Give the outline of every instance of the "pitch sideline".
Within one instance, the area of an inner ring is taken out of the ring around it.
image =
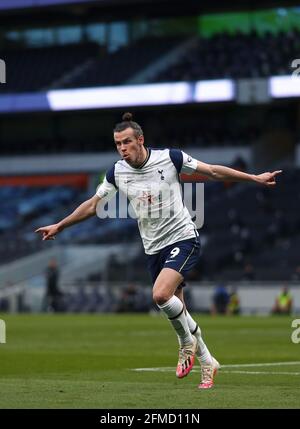
[[[258,375],[262,374],[289,375],[300,375],[300,372],[283,372],[249,371],[234,370],[232,371],[223,369],[237,368],[264,367],[281,366],[296,365],[300,365],[300,361],[292,361],[290,362],[278,362],[262,363],[240,364],[235,364],[221,365],[220,371],[224,373],[250,374]],[[173,372],[175,368],[171,367],[155,367],[151,368],[132,368],[128,370],[139,372]],[[191,370],[194,371],[196,370]]]

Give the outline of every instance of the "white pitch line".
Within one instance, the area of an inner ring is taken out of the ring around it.
[[[247,374],[262,375],[260,374],[267,375],[294,375],[299,376],[300,374],[300,372],[277,372],[271,371],[273,372],[267,371],[238,371],[234,370],[232,371],[228,371],[224,370],[226,371],[222,371],[222,373],[230,373],[243,374]]]
[[[227,368],[232,368],[253,367],[263,367],[278,366],[299,365],[300,365],[300,361],[293,361],[291,362],[273,362],[269,363],[243,364],[235,364],[221,365],[221,370]],[[135,368],[131,369],[131,370],[139,372],[169,372],[174,371],[174,367],[158,367],[154,368]],[[255,372],[251,372],[249,373],[253,373]],[[293,373],[289,373],[287,374],[291,374]],[[278,374],[278,372],[275,373]]]
[[[296,365],[300,364],[300,361],[295,361],[291,362],[279,362],[265,363],[247,364],[237,364],[221,365],[222,368],[231,368],[238,367],[236,368],[243,367],[255,367],[274,366],[281,366],[292,365]]]

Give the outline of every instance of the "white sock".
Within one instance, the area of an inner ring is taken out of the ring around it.
[[[190,331],[185,313],[183,304],[179,298],[174,295],[168,301],[163,304],[158,306],[166,315],[170,321],[177,334],[179,341],[180,346],[187,345],[185,344],[190,344],[194,341]]]
[[[196,354],[199,359],[201,364],[207,365],[212,363],[212,357],[207,347],[202,338],[201,331],[200,327],[199,327],[195,321],[191,316],[187,310],[186,311],[186,317],[190,331],[197,339],[199,347],[198,348]]]

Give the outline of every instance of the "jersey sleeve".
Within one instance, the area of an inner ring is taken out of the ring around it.
[[[196,171],[197,165],[197,160],[189,155],[182,151],[181,150],[183,158],[183,159],[181,172],[184,173],[188,174],[192,174]]]
[[[102,183],[97,187],[96,194],[98,196],[105,201],[107,201],[111,199],[116,193],[118,189],[117,188],[115,181],[114,174],[114,168],[113,168],[107,172]]]

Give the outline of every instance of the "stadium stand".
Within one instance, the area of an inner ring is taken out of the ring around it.
[[[3,264],[38,251],[42,249],[40,237],[32,233],[36,226],[45,223],[53,223],[57,217],[63,217],[66,213],[70,212],[84,200],[88,198],[86,192],[70,187],[60,187],[34,188],[26,186],[18,187],[13,187],[5,186],[0,188],[0,197],[3,201],[0,219],[0,236],[3,244],[1,247],[0,258],[1,264]],[[93,218],[88,222],[76,225],[72,230],[67,230],[58,238],[58,243],[67,244],[71,242],[74,244],[101,243],[106,242],[117,243],[120,237],[121,230],[124,228],[122,235],[125,241],[136,229],[135,221],[131,219],[110,219],[102,220],[104,226],[98,229],[99,222],[99,218]]]
[[[117,52],[111,53],[96,43],[69,44],[60,46],[37,48],[12,48],[1,51],[1,57],[5,58],[8,65],[9,82],[0,88],[0,93],[23,92],[31,92],[49,89],[118,85],[124,83],[132,76],[152,62],[184,41],[178,37],[158,37],[156,38],[144,38],[128,46],[120,48]],[[23,70],[20,77],[19,70]]]
[[[99,46],[95,43],[87,43],[82,45],[74,44],[74,45],[36,48],[20,48],[5,50],[1,51],[1,57],[6,59],[9,77],[7,84],[0,87],[0,93],[25,92],[31,92],[44,90],[50,88],[52,83],[61,78],[64,74],[72,72],[79,67],[85,65],[90,58],[94,58],[99,51]]]
[[[63,85],[64,88],[84,87],[103,86],[125,84],[128,79],[172,49],[180,43],[184,43],[182,39],[178,37],[158,37],[156,38],[145,38],[138,41],[115,52],[102,57],[94,58],[86,69],[74,79]]]
[[[300,41],[300,32],[296,30],[288,32],[280,32],[276,35],[269,32],[262,34],[253,31],[249,34],[245,34],[241,32],[234,34],[230,34],[224,33],[215,35],[210,38],[200,38],[196,46],[190,50],[180,62],[154,78],[154,81],[177,81],[184,80],[189,81],[205,79],[232,78],[253,78],[266,77],[274,75],[281,75],[290,74],[291,70],[291,59],[296,58],[299,51]]]
[[[163,111],[139,112],[139,120],[147,132],[146,144],[151,147],[164,147],[168,146],[186,148],[226,147],[249,146],[260,138],[263,128],[261,124],[253,121],[251,111],[244,111],[239,107],[234,106],[226,112],[222,109],[215,109],[213,113],[208,109],[186,109],[179,108],[176,112],[167,110]],[[24,155],[82,153],[108,152],[114,149],[112,134],[113,125],[118,121],[118,117],[115,113],[107,114],[105,118],[97,112],[90,115],[87,121],[86,115],[74,114],[68,114],[68,125],[70,132],[61,126],[62,118],[49,115],[46,122],[44,117],[45,128],[36,126],[36,117],[26,118],[26,122],[32,124],[32,128],[27,128],[21,139],[13,126],[4,134],[0,135],[0,154],[5,155]],[[266,113],[262,111],[260,122],[263,123]],[[235,121],[236,115],[239,115],[239,121]],[[5,120],[0,118],[0,126]],[[20,128],[24,123],[20,121]],[[104,126],[103,122],[109,124]]]
[[[145,37],[120,48],[115,52],[110,53],[106,48],[96,43],[90,42],[38,48],[16,48],[4,49],[1,53],[1,57],[5,58],[8,65],[9,82],[0,88],[1,93],[38,91],[50,89],[104,86],[125,84],[128,80],[164,55],[185,42],[187,38],[172,36],[166,37]],[[204,79],[237,78],[255,78],[289,74],[291,70],[291,59],[296,58],[300,44],[300,32],[296,30],[274,34],[267,32],[260,34],[253,30],[250,34],[238,33],[232,34],[222,33],[206,38],[199,38],[197,43],[192,45],[183,56],[179,56],[178,62],[152,78],[151,82],[180,81],[194,81]],[[22,70],[21,76],[18,70]]]

